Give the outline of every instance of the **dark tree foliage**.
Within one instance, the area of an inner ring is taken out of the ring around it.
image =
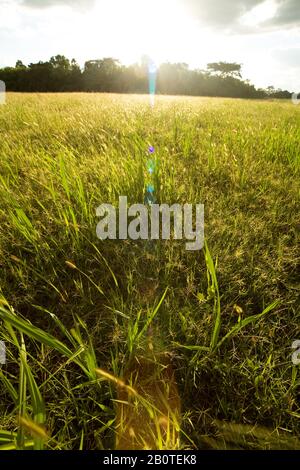
[[[221,62],[217,62],[219,63],[210,63],[207,65],[208,71],[219,74],[223,77],[231,77],[242,78],[241,73],[242,66],[241,64],[233,63]]]
[[[31,63],[27,67],[19,59],[14,67],[7,67],[0,70],[0,80],[5,82],[8,91],[27,92],[71,92],[75,91],[129,93],[148,93],[148,73],[147,60],[145,56],[140,64],[135,64],[128,66],[123,66],[115,58],[106,58],[87,61],[82,71],[75,59],[70,60],[62,55],[57,55],[46,62]],[[244,98],[291,98],[291,93],[287,91],[277,90],[270,86],[267,90],[257,89],[247,81],[242,80],[241,72],[242,64],[222,62],[209,63],[206,70],[190,70],[186,63],[164,63],[158,68],[157,87],[157,93],[173,95],[209,96]]]

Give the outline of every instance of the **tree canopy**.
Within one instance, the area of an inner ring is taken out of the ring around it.
[[[227,76],[243,78],[242,77],[241,72],[242,66],[241,64],[224,62],[220,62],[216,63],[209,63],[207,66],[208,71],[214,72],[215,73],[219,73],[223,77],[229,77]]]
[[[15,67],[8,67],[0,69],[0,80],[4,81],[8,91],[31,92],[69,92],[73,91],[131,93],[148,93],[148,65],[146,56],[142,59],[140,64],[135,64],[128,66],[121,65],[117,59],[111,57],[86,61],[82,70],[75,59],[70,60],[63,55],[55,55],[45,62],[41,61],[25,66],[21,60],[17,61]],[[269,86],[267,90],[257,89],[247,80],[242,79],[242,65],[237,63],[217,62],[208,64],[206,70],[191,70],[186,63],[162,63],[157,71],[157,93],[174,95],[209,96],[238,97],[243,98],[290,98],[292,94],[287,91],[277,90]]]

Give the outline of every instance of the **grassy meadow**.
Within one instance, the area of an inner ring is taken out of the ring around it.
[[[202,98],[158,97],[154,109],[150,109],[148,96],[84,94],[7,94],[7,104],[0,109],[0,338],[6,345],[7,362],[0,367],[0,449],[113,449],[122,435],[138,441],[137,422],[127,428],[125,407],[152,424],[136,446],[142,448],[221,449],[300,449],[299,367],[291,362],[291,343],[300,338],[299,279],[299,230],[300,108],[287,101],[256,101]],[[147,172],[147,148],[155,146],[157,160],[156,195],[159,203],[205,203],[205,248],[197,252],[185,251],[185,241],[100,241],[96,236],[96,208],[103,203],[118,204],[119,195],[127,195],[129,204],[143,203]],[[151,401],[154,384],[165,405]],[[174,399],[165,398],[162,382]],[[151,432],[154,444],[146,440]]]

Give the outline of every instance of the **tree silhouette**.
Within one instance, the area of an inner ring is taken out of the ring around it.
[[[208,71],[219,74],[224,78],[228,77],[241,78],[242,78],[241,72],[242,66],[241,64],[233,63],[222,62],[219,62],[215,63],[210,63],[207,65]]]
[[[99,92],[135,93],[148,93],[148,75],[149,57],[143,56],[141,63],[128,66],[121,65],[117,59],[111,57],[86,61],[82,71],[75,59],[70,60],[62,54],[51,57],[47,62],[32,63],[27,66],[19,59],[14,67],[7,67],[0,70],[0,80],[4,81],[8,91],[38,92],[59,92],[76,91]],[[206,70],[190,70],[186,63],[165,63],[160,65],[157,72],[157,93],[175,95],[208,96],[217,96],[247,98],[290,98],[292,94],[287,91],[277,90],[270,86],[267,90],[257,89],[247,80],[243,81],[241,77],[241,64],[222,62],[209,63]]]

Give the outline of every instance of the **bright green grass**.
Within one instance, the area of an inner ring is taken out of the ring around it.
[[[98,378],[94,370],[99,367],[121,378],[130,356],[145,353],[149,326],[153,335],[155,350],[170,353],[176,371],[182,403],[182,447],[261,448],[298,447],[300,409],[298,400],[299,368],[291,364],[291,343],[300,338],[299,279],[299,226],[300,108],[289,102],[259,102],[239,100],[158,97],[155,109],[151,111],[147,97],[85,94],[22,95],[8,94],[7,106],[0,106],[0,209],[0,340],[6,340],[8,361],[1,369],[0,446],[7,448],[89,449],[114,448],[115,391],[113,384]],[[130,203],[143,203],[147,148],[153,144],[160,162],[158,196],[160,203],[205,203],[207,248],[198,253],[186,252],[184,242],[102,242],[96,238],[96,207],[105,202],[116,204],[120,195],[127,195]],[[44,426],[51,437],[48,442],[18,426],[18,414]]]

